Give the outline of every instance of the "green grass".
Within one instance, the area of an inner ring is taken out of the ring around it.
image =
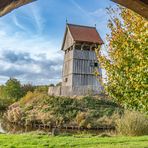
[[[106,138],[95,136],[84,135],[82,136],[58,136],[54,137],[46,135],[25,134],[17,135],[8,135],[3,134],[1,135],[0,136],[0,148],[148,148],[148,136],[134,137],[104,137]]]

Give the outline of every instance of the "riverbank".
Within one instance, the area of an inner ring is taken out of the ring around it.
[[[59,148],[57,147],[64,148],[68,148],[72,147],[79,148],[94,148],[98,147],[103,148],[146,148],[148,147],[148,136],[134,137],[103,137],[88,135],[81,135],[65,136],[67,135],[55,136],[42,135],[34,134],[27,134],[15,135],[4,134],[0,135],[0,144],[2,148],[8,147],[19,148],[46,148],[44,147],[53,148]]]
[[[91,96],[75,98],[63,97],[49,96],[45,94],[35,92],[33,93],[29,92],[26,96],[19,101],[10,106],[5,115],[5,118],[10,122],[14,124],[20,124],[21,126],[44,127],[52,128],[55,127],[59,127],[65,129],[115,129],[115,124],[114,122],[116,117],[114,116],[117,115],[122,114],[123,110],[119,105],[111,101],[103,96],[93,97]]]

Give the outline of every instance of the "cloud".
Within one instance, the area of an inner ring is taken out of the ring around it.
[[[16,29],[10,26],[9,27],[8,29],[6,23],[2,22],[4,23],[0,23],[0,27],[4,29],[2,30],[0,30],[0,54],[3,50],[8,49],[10,49],[15,51],[18,52],[29,52],[35,54],[39,54],[46,53],[48,57],[49,57],[52,59],[56,57],[61,57],[61,54],[59,53],[60,47],[60,41],[56,40],[55,38],[53,39],[49,37],[45,36],[42,36],[38,34],[35,34],[31,35],[27,32],[22,31],[18,30],[14,31],[12,30]]]
[[[39,7],[40,6],[33,4],[35,5],[29,5],[25,8],[23,6],[22,9],[18,9],[19,13],[15,13],[15,11],[7,16],[1,19],[0,22],[0,36],[0,83],[4,83],[11,77],[15,77],[19,79],[23,83],[27,83],[29,82],[35,84],[42,84],[57,83],[61,78],[61,72],[63,57],[60,51],[59,53],[60,47],[60,41],[55,38],[52,38],[52,35],[48,36],[42,33],[44,26],[44,19],[42,16],[42,12]],[[35,27],[35,32],[33,31]]]
[[[41,10],[40,9],[37,5],[34,5],[34,7],[31,7],[31,11],[32,13],[33,19],[36,25],[36,29],[38,33],[42,33],[42,31],[44,27],[43,23],[44,25],[44,20],[41,14],[42,14]]]
[[[15,53],[14,51],[10,51],[8,50],[4,52],[3,51],[2,58],[3,56],[2,60],[12,63],[22,63],[20,64],[25,63],[27,62],[30,63],[32,60],[29,53]]]
[[[71,1],[75,6],[75,7],[81,11],[84,15],[89,16],[86,10],[81,7],[75,0],[71,0]]]
[[[85,15],[85,20],[87,17],[87,21],[92,24],[94,24],[94,20],[93,19],[90,15],[88,10],[86,10],[79,5],[75,0],[70,0],[71,2],[78,10],[79,16],[80,14],[82,18],[84,18]],[[75,10],[74,9],[74,11],[75,11]],[[81,12],[82,13],[80,13],[80,12]]]
[[[1,57],[0,60],[0,68],[1,66],[0,75],[0,81],[3,77],[3,79],[7,79],[10,77],[16,77],[24,83],[28,82],[34,84],[44,84],[55,83],[59,81],[60,81],[61,77],[62,59],[58,59],[52,60],[48,59],[45,54],[41,56],[39,55],[34,55],[34,58],[31,57],[33,56],[29,53],[25,52],[26,53],[20,52],[15,52],[10,50],[6,50],[8,51],[3,52]],[[40,58],[37,57],[40,56]]]
[[[12,18],[13,22],[16,26],[17,27],[18,27],[23,30],[26,31],[28,30],[23,26],[23,25],[19,23],[19,21],[16,16],[15,13]]]
[[[92,11],[88,10],[87,3],[82,3],[75,0],[66,1],[54,0],[38,0],[38,1],[17,9],[6,16],[0,18],[0,79],[0,83],[4,83],[9,77],[16,77],[24,83],[30,82],[40,84],[55,83],[60,80],[61,76],[61,71],[63,56],[62,52],[60,51],[61,47],[61,43],[64,29],[65,21],[63,21],[67,16],[72,18],[73,23],[81,23],[87,25],[97,25],[97,28],[104,40],[107,29],[105,28],[107,20],[105,12],[105,8],[99,5],[98,8],[95,6],[100,3],[108,3],[108,0],[98,2],[92,1],[92,10],[96,8],[98,9]]]
[[[102,40],[105,40],[106,34],[108,31],[107,24],[109,17],[107,14],[106,9],[107,8],[99,8],[93,11],[88,11],[90,10],[85,9],[80,5],[75,1],[77,0],[71,0],[71,3],[75,6],[78,11],[79,15],[83,16],[81,17],[88,21],[88,25],[92,25],[90,26],[94,25],[94,26],[96,25],[99,32],[100,33],[102,38],[104,39]],[[81,14],[80,12],[81,10]]]

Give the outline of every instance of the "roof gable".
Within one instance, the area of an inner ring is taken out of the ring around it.
[[[75,43],[73,42],[83,42],[92,43],[99,44],[99,45],[103,44],[103,41],[100,36],[95,27],[83,26],[71,24],[67,24],[66,27],[66,29],[63,42],[62,46],[62,50],[68,49],[70,47]]]
[[[87,42],[101,44],[103,44],[103,42],[99,34],[96,29],[96,27],[83,26],[71,24],[68,24],[68,27],[74,40],[74,41]]]
[[[65,50],[72,46],[74,44],[74,40],[68,27],[66,25],[66,30],[64,36],[64,38],[62,46],[62,50]]]

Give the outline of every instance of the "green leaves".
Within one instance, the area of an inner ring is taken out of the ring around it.
[[[107,47],[108,52],[108,56],[102,55],[98,48],[98,59],[101,64],[102,68],[106,69],[107,80],[107,84],[104,84],[105,89],[109,96],[113,98],[115,101],[119,102],[122,106],[135,109],[144,112],[148,112],[148,107],[147,105],[148,97],[145,95],[148,94],[148,23],[145,19],[131,11],[125,8],[119,7],[116,11],[111,8],[107,9],[111,18],[108,23],[108,26],[111,31],[110,35],[107,35],[107,39],[109,43]]]
[[[4,89],[6,96],[10,97],[12,100],[12,98],[16,99],[20,99],[22,96],[21,86],[20,82],[16,79],[14,78],[10,78],[6,83],[5,89]]]

